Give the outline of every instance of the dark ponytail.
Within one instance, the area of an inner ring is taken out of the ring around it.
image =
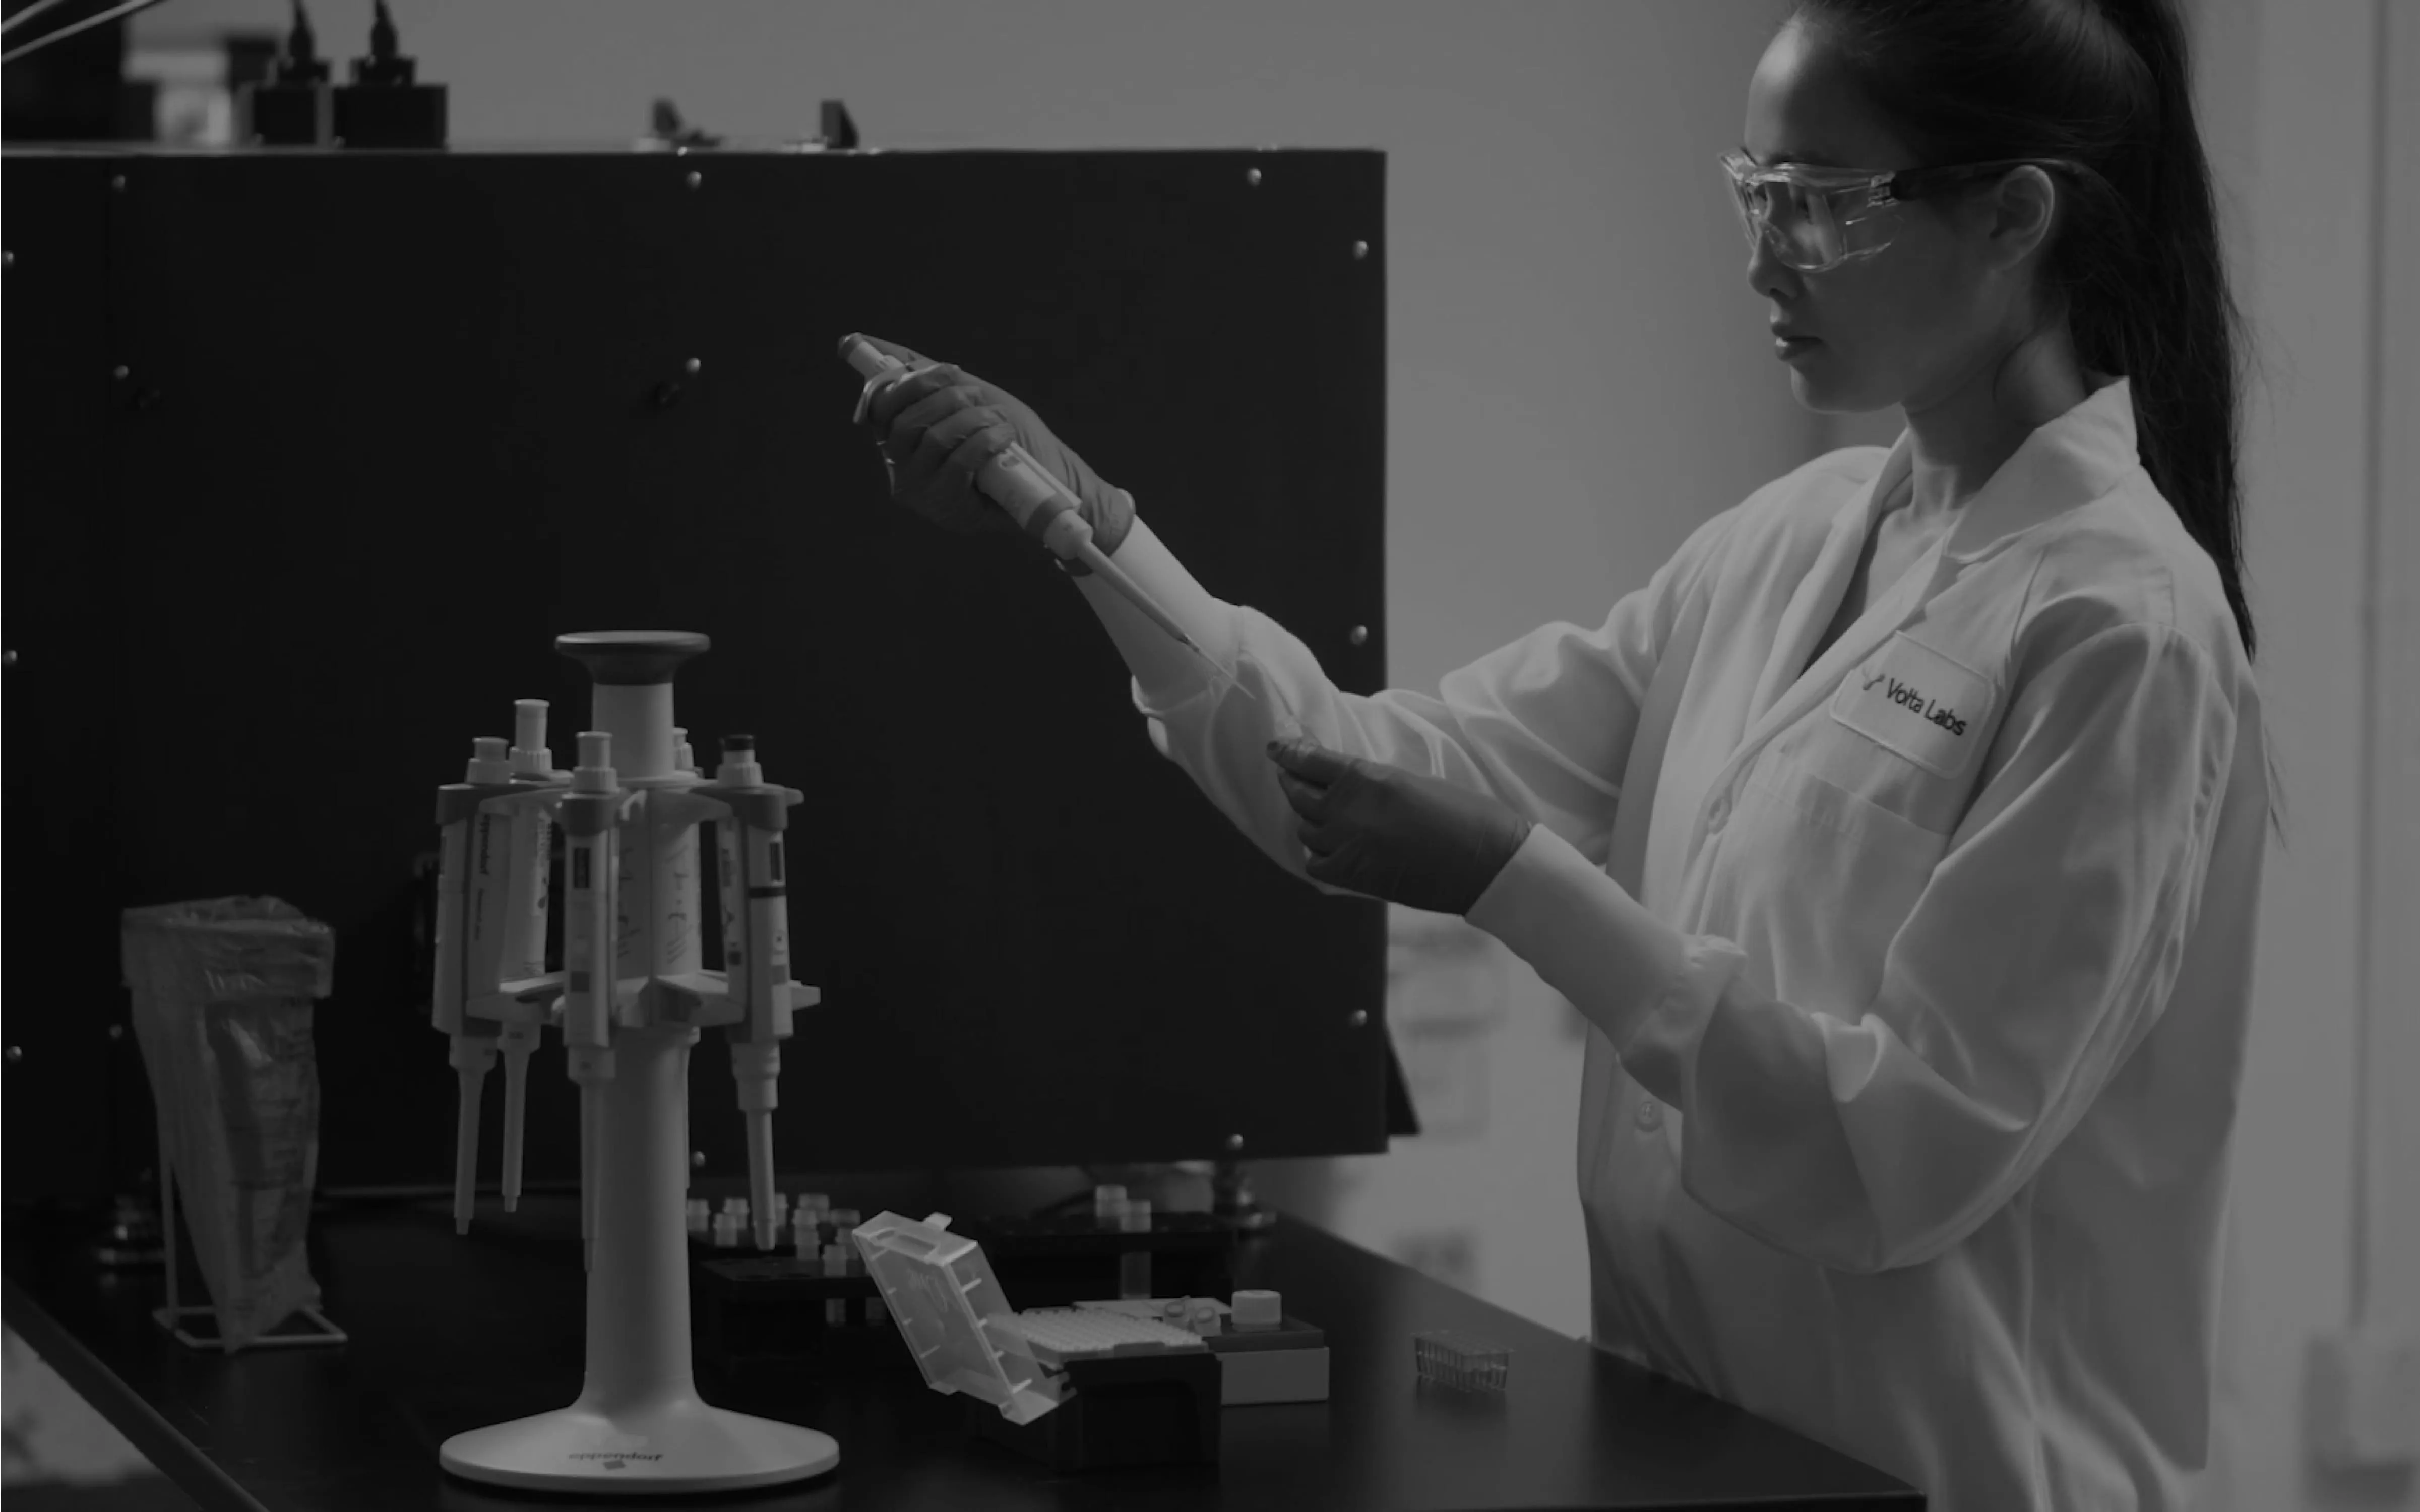
[[[2055,175],[2063,216],[2042,268],[2041,320],[2067,319],[2083,366],[2130,379],[2141,463],[2189,534],[2213,560],[2248,659],[2257,654],[2257,635],[2242,587],[2238,446],[2244,324],[2226,276],[2211,172],[2195,120],[2186,32],[2173,0],[1799,0],[1790,15],[1833,48],[1868,100],[1927,165],[2020,158],[2071,160],[2088,171]],[[2281,810],[2272,759],[2273,821]]]

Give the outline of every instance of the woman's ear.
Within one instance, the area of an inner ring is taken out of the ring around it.
[[[1989,264],[2001,271],[2014,269],[2045,246],[2057,223],[2061,196],[2054,180],[2041,167],[2025,164],[2005,174],[1981,201]]]

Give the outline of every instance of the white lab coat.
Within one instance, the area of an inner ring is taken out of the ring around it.
[[[1301,642],[1262,613],[1212,599],[1140,525],[1117,556],[1264,697],[1225,695],[1095,581],[1084,587],[1137,673],[1133,695],[1159,746],[1260,848],[1300,875],[1296,827],[1264,753],[1274,690],[1322,744],[1495,794],[1538,825],[1471,913],[1590,1020],[1576,1164],[1591,1262],[1593,1342],[1858,1457],[1927,1490],[1936,1512],[2182,1508],[2208,1456],[2219,1251],[2269,806],[2258,693],[2215,571],[2138,465],[2129,384],[2106,379],[2086,402],[2035,431],[1919,561],[1808,669],[1878,513],[1908,472],[1910,440],[1824,455],[1711,519],[1596,629],[1552,624],[1445,677],[1437,692],[1340,693]],[[1624,775],[1659,667],[1677,697],[1645,825],[1629,824],[1637,897],[1609,876]]]

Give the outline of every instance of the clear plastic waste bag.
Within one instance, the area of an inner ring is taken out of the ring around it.
[[[124,980],[132,994],[134,1026],[177,1185],[180,1225],[190,1236],[226,1349],[242,1349],[320,1298],[307,1267],[305,1236],[316,1176],[319,1092],[312,1034],[313,1003],[332,991],[334,931],[276,898],[231,897],[124,910],[121,935]]]

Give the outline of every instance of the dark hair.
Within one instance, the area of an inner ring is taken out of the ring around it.
[[[2224,269],[2211,176],[2195,119],[2185,27],[2171,0],[1797,0],[1785,23],[1803,22],[1831,48],[1867,100],[1928,166],[2007,159],[2065,159],[2086,170],[2054,174],[2063,208],[2041,269],[2041,323],[2067,319],[2083,366],[2129,378],[2141,462],[2190,536],[2212,557],[2248,658],[2257,651],[2256,632],[2242,585],[2238,459],[2240,367],[2249,343]]]

